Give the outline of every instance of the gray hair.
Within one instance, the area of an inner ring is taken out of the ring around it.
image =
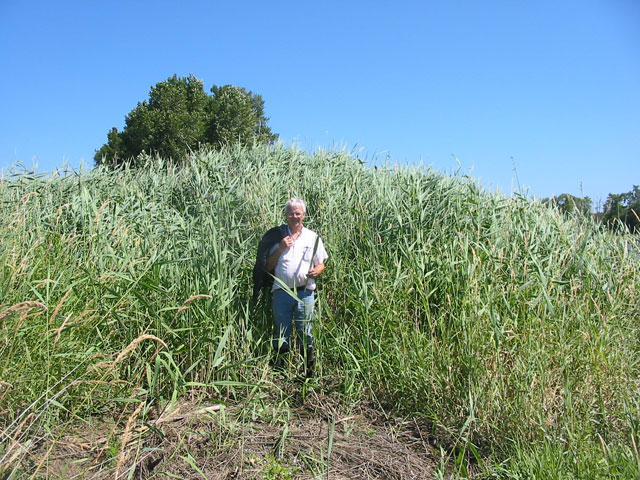
[[[306,206],[305,201],[298,197],[293,197],[287,201],[285,205],[285,212],[287,212],[297,206],[301,207],[304,214],[305,213],[306,215]]]

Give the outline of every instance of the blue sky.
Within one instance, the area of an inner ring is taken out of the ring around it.
[[[185,2],[152,1],[120,2],[0,0],[0,106],[0,166],[5,172],[16,163],[47,172],[63,165],[93,167],[93,154],[105,141],[110,127],[123,128],[125,115],[148,96],[150,87],[174,74],[201,78],[207,91],[213,85],[235,84],[262,95],[272,128],[286,144],[296,141],[303,149],[345,148],[378,163],[421,163],[449,173],[460,168],[488,187],[509,194],[520,185],[537,198],[563,193],[590,195],[595,203],[604,202],[608,193],[626,192],[640,182],[640,2],[635,0],[527,1],[291,1]]]

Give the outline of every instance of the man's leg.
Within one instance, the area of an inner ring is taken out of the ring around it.
[[[290,351],[290,339],[292,330],[291,321],[296,303],[289,294],[280,289],[276,289],[273,293],[272,301],[273,319],[273,347],[276,354],[274,365],[277,368],[283,368],[283,356]]]
[[[305,375],[309,377],[313,376],[313,371],[315,364],[315,348],[313,342],[312,324],[314,308],[314,293],[310,289],[303,292],[299,292],[297,296],[301,299],[297,304],[294,312],[294,316],[299,344],[300,351],[305,363]]]

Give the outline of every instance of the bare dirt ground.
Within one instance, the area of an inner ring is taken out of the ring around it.
[[[72,428],[54,440],[34,442],[34,446],[0,478],[110,479],[121,478],[245,479],[292,480],[312,479],[351,480],[367,479],[408,480],[433,478],[439,455],[425,425],[415,419],[390,418],[371,404],[359,404],[354,407],[343,407],[334,396],[312,391],[283,407],[253,402],[250,408],[241,404],[222,405],[218,403],[182,400],[160,411],[151,410],[142,415],[142,406],[131,405],[126,415]]]

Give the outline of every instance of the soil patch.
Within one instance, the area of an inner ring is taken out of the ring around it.
[[[253,402],[250,408],[245,405],[226,405],[196,401],[181,401],[158,412],[150,411],[143,415],[142,404],[113,420],[97,422],[94,428],[79,428],[53,441],[37,441],[19,465],[13,465],[14,472],[51,478],[80,478],[103,479],[126,478],[245,479],[296,480],[321,478],[334,480],[382,479],[393,480],[426,479],[433,478],[434,467],[439,457],[425,427],[413,419],[388,418],[381,410],[369,404],[360,404],[354,407],[343,407],[334,396],[312,392],[285,408],[277,408]]]

